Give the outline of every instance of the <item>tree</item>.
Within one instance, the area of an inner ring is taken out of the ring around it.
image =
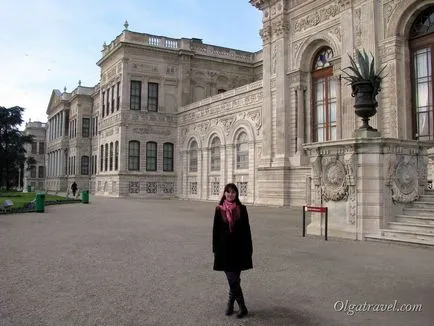
[[[0,182],[0,186],[3,187],[10,188],[10,180],[14,178],[18,170],[23,164],[25,160],[25,152],[24,144],[33,142],[33,136],[29,135],[25,135],[17,128],[23,123],[22,114],[24,112],[24,108],[17,106],[7,108],[0,106]]]

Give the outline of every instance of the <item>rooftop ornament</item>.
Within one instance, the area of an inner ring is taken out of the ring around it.
[[[124,26],[124,30],[127,31],[129,26],[128,21],[126,20],[123,26]]]

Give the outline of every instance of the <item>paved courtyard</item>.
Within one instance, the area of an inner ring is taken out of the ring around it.
[[[431,325],[434,318],[434,248],[407,246],[386,243],[350,241],[332,238],[327,242],[318,237],[301,238],[301,209],[248,207],[252,230],[254,249],[254,269],[242,274],[242,284],[250,314],[244,320],[223,316],[228,292],[224,273],[212,271],[211,233],[214,203],[160,200],[116,199],[92,197],[90,205],[74,204],[46,207],[45,213],[0,216],[0,325],[248,325]],[[422,305],[422,312],[350,312],[362,309],[378,310],[383,308],[374,304],[390,305],[398,308],[403,304]]]

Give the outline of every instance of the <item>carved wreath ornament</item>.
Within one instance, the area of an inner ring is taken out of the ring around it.
[[[328,163],[324,168],[322,176],[323,197],[325,201],[333,200],[331,201],[338,201],[343,199],[347,197],[348,191],[348,186],[346,182],[346,173],[344,165],[341,161],[336,161]]]
[[[395,171],[392,185],[393,193],[392,199],[396,201],[403,203],[411,202],[418,198],[418,174],[416,166],[413,162],[403,159],[397,164]]]

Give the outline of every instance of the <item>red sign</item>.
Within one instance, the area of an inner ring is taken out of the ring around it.
[[[305,206],[305,211],[308,212],[314,212],[325,213],[327,211],[327,207],[323,207],[309,206]]]

